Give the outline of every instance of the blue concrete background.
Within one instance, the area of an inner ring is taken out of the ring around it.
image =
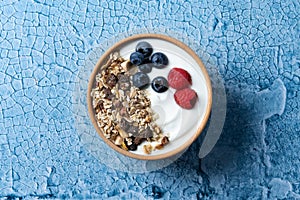
[[[300,27],[300,5],[298,0],[259,0],[243,1],[239,0],[205,1],[167,1],[103,1],[91,0],[87,1],[73,0],[5,0],[0,3],[0,199],[24,198],[29,199],[36,198],[109,199],[200,199],[300,199]],[[91,155],[80,143],[75,127],[71,106],[76,77],[81,69],[90,50],[114,36],[127,31],[146,27],[160,27],[183,33],[198,41],[203,51],[210,55],[218,67],[225,81],[228,102],[226,122],[220,139],[211,153],[203,159],[197,159],[200,144],[195,142],[185,154],[174,163],[163,169],[154,172],[139,174],[121,172],[108,168]]]

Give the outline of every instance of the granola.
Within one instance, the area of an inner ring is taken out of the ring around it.
[[[95,86],[92,90],[91,95],[93,100],[92,104],[95,111],[95,116],[99,127],[106,138],[119,147],[127,151],[134,151],[145,141],[149,142],[143,146],[145,154],[150,154],[155,149],[162,149],[169,141],[168,137],[164,135],[160,127],[155,122],[157,115],[151,108],[151,103],[146,90],[141,90],[132,85],[131,76],[136,70],[136,66],[133,66],[129,60],[126,60],[120,56],[118,52],[111,54],[106,64],[100,67],[100,71],[96,76],[96,82]],[[156,142],[156,146],[151,146],[151,142]]]

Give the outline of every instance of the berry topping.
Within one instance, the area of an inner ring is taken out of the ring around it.
[[[143,63],[144,59],[144,55],[142,53],[138,52],[133,52],[132,54],[131,52],[130,58],[130,62],[135,65],[139,65]]]
[[[134,143],[133,143],[129,145],[128,146],[128,142],[126,142],[126,146],[128,147],[128,150],[132,151],[136,151],[137,149],[137,145]],[[125,139],[125,141],[126,141],[126,140]]]
[[[140,89],[144,89],[149,85],[150,81],[150,79],[148,75],[142,72],[138,72],[134,74],[133,77],[132,81],[134,86]]]
[[[173,88],[178,90],[181,89],[189,87],[192,83],[191,75],[185,70],[181,68],[174,68],[172,69],[171,69],[168,75],[168,79],[169,85]]]
[[[168,90],[169,84],[168,86],[168,81],[163,77],[161,76],[157,76],[159,77],[154,78],[151,85],[152,85],[152,89],[157,92],[160,93],[162,93]]]
[[[153,50],[152,46],[147,42],[143,41],[142,41],[138,43],[136,47],[136,52],[139,52],[143,54],[145,58],[150,56],[152,54]]]
[[[166,55],[160,52],[156,52],[158,53],[154,53],[151,57],[151,61],[154,65],[155,67],[160,69],[164,67],[168,64],[168,59]]]
[[[152,69],[153,64],[151,63],[148,63],[140,65],[138,67],[140,71],[145,73],[149,73],[153,70]]]
[[[189,88],[184,88],[186,89],[179,90],[175,92],[174,97],[175,100],[178,105],[185,109],[192,109],[194,106],[197,100],[197,94],[194,90]]]

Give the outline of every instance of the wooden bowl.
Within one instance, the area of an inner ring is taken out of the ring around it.
[[[122,154],[136,159],[149,160],[154,160],[167,158],[175,155],[187,149],[193,143],[203,130],[208,120],[210,114],[212,103],[212,91],[210,79],[206,69],[201,60],[193,50],[183,43],[175,39],[165,35],[157,34],[137,34],[120,41],[107,50],[98,61],[90,77],[88,86],[87,97],[88,110],[91,122],[101,138],[107,143],[109,147]],[[162,52],[168,56],[169,63],[165,69],[153,69],[149,75],[151,80],[157,76],[163,76],[167,78],[168,73],[172,67],[179,67],[184,69],[190,73],[192,77],[192,84],[191,88],[197,91],[198,99],[193,109],[189,110],[183,109],[176,104],[173,95],[176,91],[171,88],[165,93],[156,93],[152,91],[151,87],[148,88],[150,95],[152,109],[160,116],[157,122],[161,127],[165,133],[169,135],[169,143],[163,149],[154,151],[150,154],[145,154],[142,150],[142,145],[140,145],[137,151],[126,151],[116,145],[104,136],[97,124],[95,114],[95,110],[92,105],[91,91],[95,85],[95,76],[100,72],[100,67],[106,63],[111,53],[118,51],[123,58],[128,59],[131,53],[135,51],[135,45],[141,41],[146,41],[151,44],[155,52]]]

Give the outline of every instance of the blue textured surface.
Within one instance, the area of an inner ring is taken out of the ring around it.
[[[199,2],[195,0],[185,1],[108,1],[42,0],[5,0],[0,3],[0,198],[24,197],[29,198],[77,198],[148,199],[177,199],[185,197],[187,199],[300,199],[300,20],[300,5],[298,0],[206,1]],[[81,146],[74,125],[73,115],[70,109],[72,105],[72,93],[78,73],[83,66],[86,58],[91,49],[119,33],[145,27],[162,27],[188,35],[198,41],[203,51],[209,54],[218,67],[225,81],[228,102],[226,122],[220,139],[211,153],[202,160],[197,159],[199,145],[197,141],[179,160],[165,168],[151,173],[137,174],[121,172],[111,169],[102,164]]]

